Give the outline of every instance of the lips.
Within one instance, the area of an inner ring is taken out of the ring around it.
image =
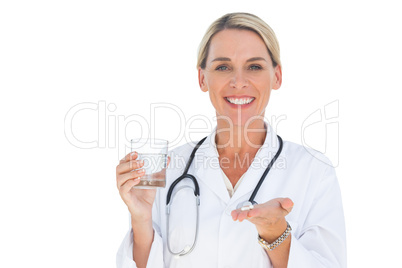
[[[246,96],[227,96],[229,97],[224,97],[227,103],[234,107],[246,107],[252,104],[255,99],[254,97]]]

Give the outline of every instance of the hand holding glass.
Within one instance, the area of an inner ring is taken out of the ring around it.
[[[157,187],[165,187],[166,183],[167,151],[168,153],[168,141],[160,139],[131,139],[131,150],[132,152],[136,151],[138,154],[138,160],[144,161],[144,166],[142,167],[145,171],[145,175],[140,178],[140,183],[133,187],[143,189],[153,189]]]

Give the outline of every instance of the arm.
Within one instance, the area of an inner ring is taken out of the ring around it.
[[[280,246],[271,251],[266,251],[274,268],[284,267],[295,268],[301,267],[318,268],[326,268],[333,267],[342,268],[346,267],[346,249],[344,219],[340,191],[335,172],[333,167],[328,166],[321,175],[319,184],[314,193],[314,199],[311,204],[304,205],[305,215],[302,219],[295,222],[293,227],[300,224],[297,232],[293,232]],[[269,201],[263,204],[256,205],[252,210],[246,211],[236,210],[232,212],[233,219],[241,221],[247,219],[255,225],[260,236],[270,244],[274,241],[286,230],[286,223],[285,216],[291,211],[293,204],[291,200],[287,198],[278,198]],[[290,225],[293,225],[290,220]]]
[[[273,250],[269,251],[270,250],[265,250],[269,257],[272,264],[274,268],[286,268],[288,264],[289,255],[291,242],[291,233],[280,245]],[[287,228],[286,220],[283,219],[278,225],[279,226],[272,229],[273,230],[268,230],[264,232],[263,230],[259,231],[259,236],[270,244],[280,237]]]
[[[136,251],[138,250],[134,250],[134,244],[133,237],[134,237],[132,228],[130,226],[130,230],[127,233],[121,244],[116,256],[116,268],[135,268],[139,267],[135,261],[134,262],[133,254],[141,254]],[[147,261],[146,266],[147,267],[159,268],[164,267],[163,256],[163,243],[161,238],[157,231],[154,231],[153,240],[151,244],[150,249],[146,254],[150,254],[147,258],[143,258]],[[138,263],[139,266],[142,263]]]
[[[131,222],[133,233],[133,258],[136,263],[138,268],[146,267],[148,259],[151,249],[152,243],[154,239],[154,232],[152,222],[137,222],[132,216]]]
[[[293,234],[291,241],[288,268],[298,267],[337,267],[346,268],[346,241],[344,217],[340,190],[334,168],[330,166],[327,166],[317,188],[314,199],[308,210],[307,216],[301,225],[298,232]]]
[[[116,169],[117,185],[120,195],[127,206],[131,216],[131,222],[130,230],[123,241],[117,255],[117,268],[136,267],[142,268],[149,267],[163,267],[163,250],[161,237],[154,232],[154,226],[153,217],[157,217],[156,209],[154,204],[156,196],[156,189],[137,189],[132,187],[139,183],[143,172],[140,168],[143,166],[143,162],[136,160],[138,154],[134,153],[128,155],[122,159]]]

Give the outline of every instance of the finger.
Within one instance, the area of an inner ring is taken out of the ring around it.
[[[240,209],[235,209],[237,210],[233,210],[231,213],[232,218],[234,221],[239,220],[240,222],[249,217],[248,212],[250,211],[241,211]]]
[[[281,208],[280,207],[278,202],[278,205],[274,206],[258,206],[260,207],[255,206],[255,208],[249,211],[248,212],[248,218],[256,218],[265,219],[276,218],[284,216],[283,209]],[[288,213],[284,214],[287,215],[287,214]]]
[[[121,195],[129,192],[135,185],[139,184],[141,179],[139,178],[134,178],[136,179],[131,179],[126,181],[120,188],[119,191]]]
[[[231,213],[232,218],[235,222],[236,221],[238,217],[238,213],[239,214],[237,210],[233,210]]]
[[[127,181],[131,179],[134,179],[145,175],[145,170],[143,169],[139,169],[126,173],[122,174],[118,176],[117,177],[117,188],[120,189],[123,184]]]
[[[237,219],[240,223],[241,222],[246,219],[249,218],[248,215],[249,211],[241,211],[238,215]]]
[[[262,216],[260,215],[264,212],[262,208],[261,210],[261,207],[259,207],[255,206],[252,210],[248,211],[248,217],[250,218],[255,217],[257,217]]]
[[[138,154],[135,150],[134,152],[131,152],[125,156],[125,157],[120,160],[120,164],[131,160],[135,160],[138,156]]]
[[[247,218],[249,218],[260,217],[264,215],[264,213],[267,213],[267,209],[266,208],[265,209],[263,204],[257,204],[259,205],[254,205],[253,209],[246,211],[247,213]]]
[[[140,168],[144,166],[144,161],[142,160],[133,160],[119,164],[116,168],[116,174],[122,174],[130,171],[136,169]]]
[[[260,217],[264,218],[269,217],[282,217],[288,215],[292,209],[293,205],[293,203],[291,199],[287,198],[277,198],[272,200],[271,200],[266,203],[259,205],[254,206],[254,209],[250,210],[248,214],[249,217]]]
[[[168,167],[171,159],[170,156],[168,156],[167,163],[166,167]]]

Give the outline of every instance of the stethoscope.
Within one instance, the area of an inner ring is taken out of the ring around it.
[[[166,205],[166,210],[167,218],[166,216],[167,247],[169,251],[172,255],[179,256],[183,256],[191,253],[195,246],[197,241],[198,236],[199,222],[199,216],[200,194],[198,182],[194,176],[188,173],[188,171],[194,158],[195,154],[199,147],[200,147],[207,137],[205,137],[201,140],[200,140],[193,150],[188,161],[184,170],[183,174],[172,183],[169,189],[167,194]],[[192,180],[194,185],[194,193],[196,201],[196,229],[194,241],[192,246],[187,246],[179,252],[173,252],[170,246],[169,239],[169,221],[171,200],[172,200],[175,194],[184,188],[192,188],[189,186],[183,186],[178,189],[172,196],[173,191],[177,184],[185,178]],[[253,208],[253,206],[257,204],[254,200],[258,192],[268,173],[273,165],[280,154],[282,150],[283,144],[282,138],[278,134],[277,136],[280,144],[277,152],[265,170],[250,197],[249,200],[239,204],[236,209],[249,210]]]

